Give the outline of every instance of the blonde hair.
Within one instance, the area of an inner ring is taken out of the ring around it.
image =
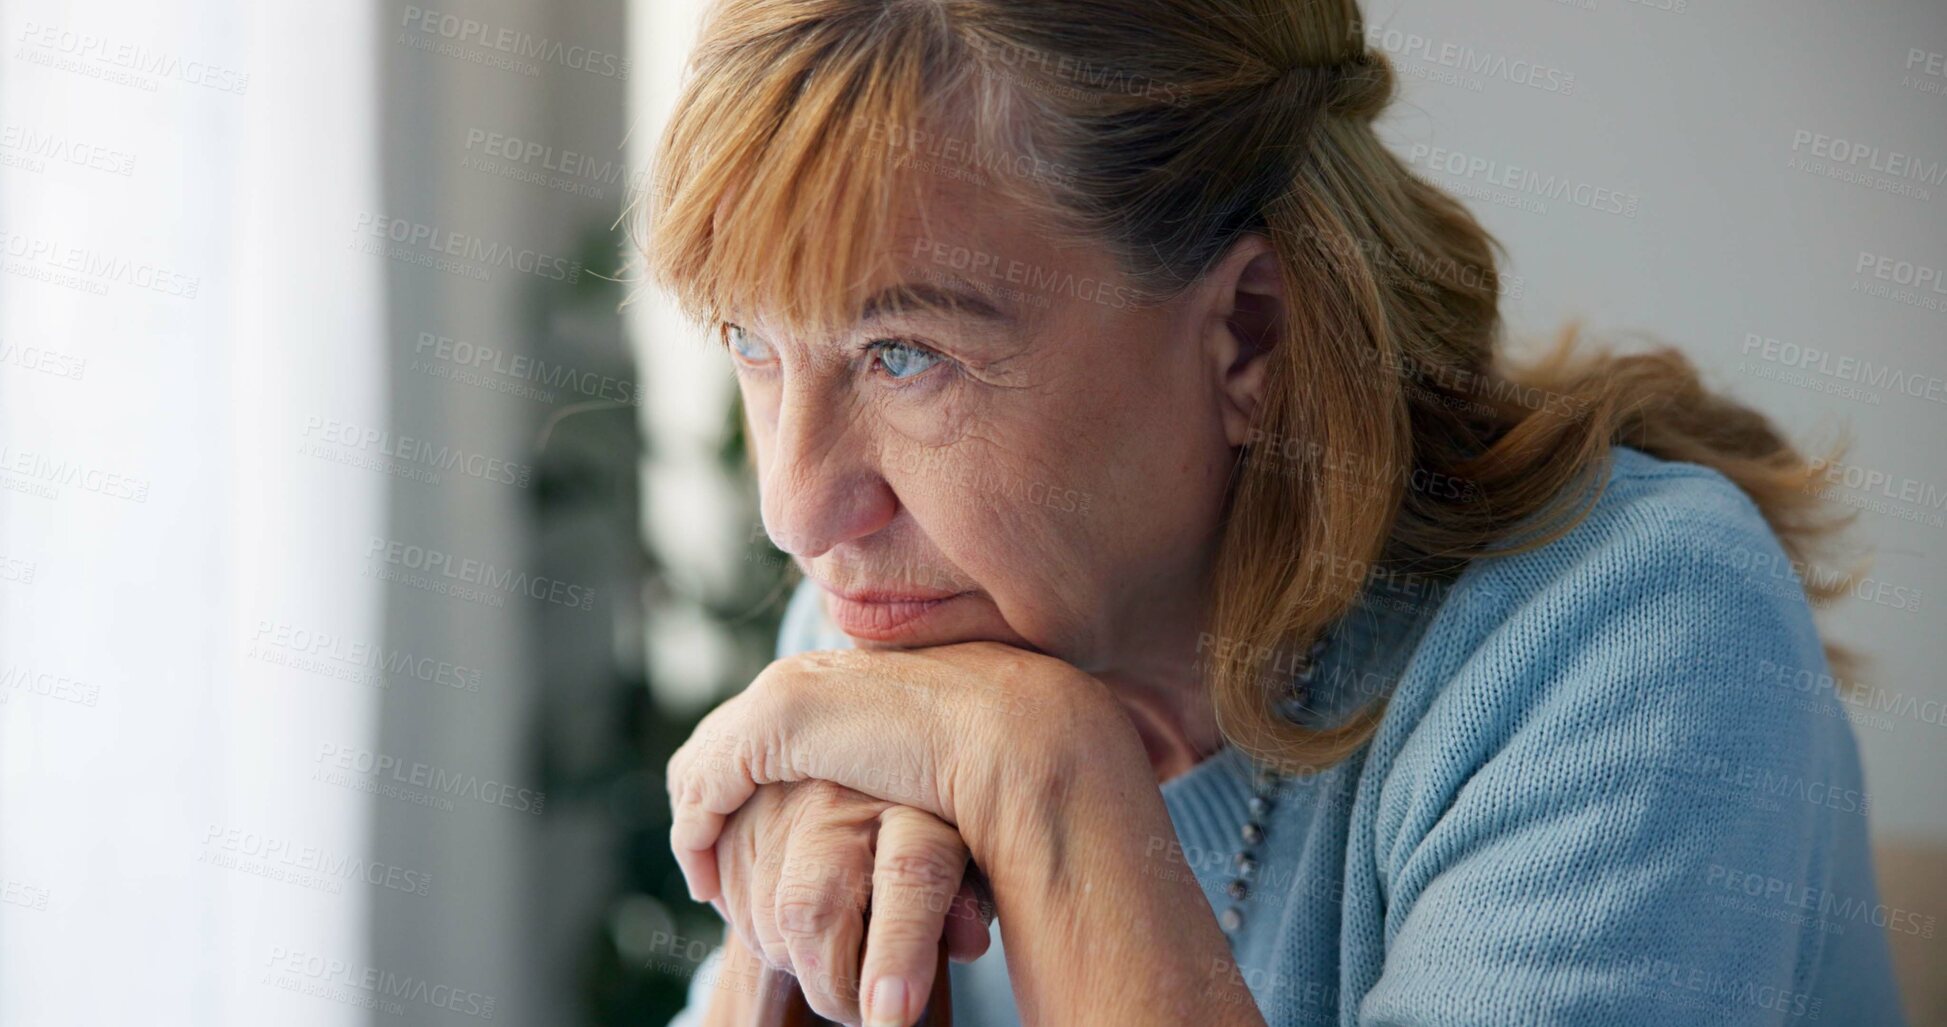
[[[1144,295],[1168,297],[1195,280],[1244,232],[1267,236],[1282,262],[1289,316],[1268,356],[1266,396],[1233,474],[1207,632],[1247,659],[1209,662],[1207,682],[1221,730],[1240,749],[1288,767],[1319,768],[1345,758],[1372,736],[1385,707],[1383,696],[1333,727],[1298,726],[1279,716],[1263,660],[1300,651],[1359,605],[1368,576],[1342,572],[1348,565],[1448,582],[1473,558],[1539,547],[1573,528],[1598,497],[1615,443],[1719,470],[1753,499],[1792,560],[1807,562],[1846,519],[1822,506],[1814,484],[1823,462],[1806,460],[1762,415],[1705,390],[1692,366],[1671,348],[1627,355],[1578,348],[1573,325],[1539,363],[1515,368],[1499,356],[1497,244],[1459,202],[1418,178],[1382,144],[1370,122],[1392,100],[1396,81],[1385,54],[1370,51],[1354,0],[721,0],[710,12],[662,145],[642,214],[649,274],[701,322],[753,308],[810,331],[850,324],[882,259],[893,215],[922,192],[926,173],[970,174],[1014,200],[1039,229],[1109,246]],[[954,167],[926,166],[918,139],[951,139]],[[1850,577],[1807,586],[1815,604],[1844,593]],[[1827,646],[1836,669],[1850,654]]]

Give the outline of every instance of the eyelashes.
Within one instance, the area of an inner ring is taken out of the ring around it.
[[[908,382],[924,375],[934,367],[947,362],[947,358],[932,349],[905,339],[879,339],[866,343],[862,350],[872,362],[872,367],[882,370],[886,377],[895,382]]]
[[[857,352],[868,361],[867,372],[895,387],[902,388],[926,378],[938,378],[954,365],[954,361],[937,350],[914,339],[899,337],[889,337],[869,340],[858,347]],[[778,360],[776,350],[759,335],[738,324],[722,321],[719,326],[719,340],[732,355],[740,371],[767,373],[776,367]]]
[[[768,344],[742,326],[724,321],[719,328],[720,340],[731,353],[742,361],[753,364],[764,364],[773,362],[776,356]]]

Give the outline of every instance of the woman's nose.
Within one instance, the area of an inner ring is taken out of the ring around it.
[[[765,528],[774,545],[785,552],[810,560],[848,541],[869,536],[887,524],[897,511],[897,499],[875,465],[876,446],[859,418],[814,395],[802,392],[784,398],[779,409],[767,467],[761,468],[761,510]]]

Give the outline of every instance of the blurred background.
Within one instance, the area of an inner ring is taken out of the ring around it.
[[[768,662],[789,570],[758,525],[724,358],[632,277],[628,207],[677,84],[702,0],[428,0],[428,4],[13,0],[0,8],[0,984],[0,1024],[664,1024],[720,929],[714,912],[689,903],[668,853],[660,768],[700,715]],[[1861,512],[1854,538],[1886,586],[1828,611],[1827,628],[1875,658],[1849,708],[1865,757],[1885,898],[1932,921],[1942,912],[1947,806],[1947,159],[1947,11],[1935,0],[1498,0],[1469,4],[1369,3],[1369,44],[1390,54],[1406,88],[1382,131],[1427,178],[1462,195],[1510,249],[1505,310],[1517,336],[1541,338],[1572,317],[1619,341],[1644,333],[1681,344],[1718,384],[1770,412],[1805,445],[1856,439],[1828,494]],[[1916,1022],[1942,1022],[1940,941],[1894,935]]]

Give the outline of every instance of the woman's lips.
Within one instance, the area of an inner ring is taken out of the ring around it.
[[[965,593],[930,597],[864,591],[844,594],[827,587],[826,608],[831,619],[842,632],[855,638],[888,643],[913,632],[940,607],[961,597]]]

